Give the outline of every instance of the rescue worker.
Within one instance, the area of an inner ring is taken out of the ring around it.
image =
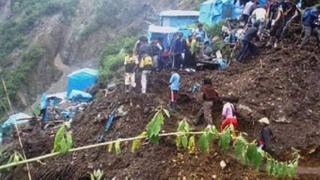
[[[303,27],[304,35],[302,42],[300,46],[301,48],[304,47],[309,40],[313,32],[317,34],[317,39],[318,47],[320,47],[320,5],[316,5],[318,6],[306,8],[303,14],[303,20],[302,18],[304,29]]]
[[[268,43],[267,46],[272,46],[275,48],[279,47],[278,46],[278,44],[281,39],[282,32],[285,25],[284,13],[283,6],[283,0],[277,0],[273,1],[268,9],[267,15],[268,19],[268,26],[267,26],[270,30],[270,38]]]
[[[132,90],[131,89],[136,87],[135,74],[137,68],[139,64],[139,62],[136,56],[134,55],[132,50],[128,50],[128,52],[126,56],[125,57],[124,65],[125,67],[125,85],[126,93],[128,93]]]
[[[153,40],[151,44],[152,51],[153,65],[156,71],[159,71],[160,69],[160,56],[163,49],[163,48],[158,40]]]
[[[204,42],[208,40],[207,32],[204,30],[203,25],[202,23],[199,23],[196,30],[194,32],[195,37],[198,37],[196,38],[200,37],[200,42]]]
[[[258,143],[259,143],[259,147],[263,149],[265,151],[269,153],[271,152],[270,143],[271,145],[271,140],[273,139],[273,135],[272,131],[269,127],[270,122],[268,118],[263,118],[259,120],[259,124],[260,122],[263,126],[262,130],[260,132],[260,137]]]
[[[182,33],[178,33],[177,38],[174,40],[172,48],[173,60],[172,68],[178,69],[182,68],[183,60],[183,55],[185,52],[185,44],[183,39],[183,35]]]
[[[178,93],[180,89],[180,85],[181,77],[177,72],[176,70],[172,70],[171,75],[169,82],[170,94],[170,102],[169,107],[171,111],[176,111],[176,106]]]
[[[235,107],[232,103],[228,102],[224,104],[222,114],[222,120],[220,128],[222,132],[225,128],[226,128],[232,124],[235,129],[238,127],[238,120],[237,120]]]
[[[257,3],[256,0],[251,0],[249,1],[245,4],[241,17],[240,16],[240,20],[244,23],[245,26],[247,24],[250,16],[253,11],[256,7]]]
[[[252,42],[252,41],[254,38],[258,38],[258,35],[257,37],[259,23],[257,22],[255,22],[252,27],[249,27],[245,32],[243,38],[241,42],[241,48],[236,58],[237,61],[239,62],[243,62],[243,60],[249,52],[255,55],[257,52],[257,48]]]
[[[148,43],[148,41],[147,37],[143,36],[142,35],[136,43],[135,42],[134,49],[134,53],[137,57],[139,61],[141,58],[139,55],[141,51],[140,49],[143,44]]]
[[[291,22],[301,14],[301,10],[297,7],[296,3],[292,2],[294,0],[285,0],[283,3],[284,19],[285,23],[284,21],[285,26],[282,30],[281,38],[285,34],[288,27],[290,26]]]
[[[140,68],[142,71],[141,78],[141,82],[142,94],[146,94],[147,93],[148,77],[148,76],[151,72],[153,68],[153,61],[151,56],[147,54],[143,54],[140,63]]]
[[[262,34],[262,33],[265,27],[265,22],[267,14],[267,12],[265,8],[264,7],[260,7],[254,10],[249,18],[249,22],[253,23],[252,24],[256,23],[260,24],[258,26],[258,31],[257,35],[258,35],[260,39]]]
[[[206,78],[206,79],[203,80],[203,85],[201,89],[202,93],[202,97],[204,101],[203,104],[201,112],[203,112],[204,118],[207,124],[213,125],[213,121],[212,114],[213,107],[219,99],[219,95],[218,94],[214,88],[211,80]]]

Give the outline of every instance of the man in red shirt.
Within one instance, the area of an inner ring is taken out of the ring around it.
[[[214,88],[210,79],[204,79],[203,81],[203,85],[201,91],[202,91],[202,95],[203,101],[204,99],[203,105],[199,113],[204,115],[204,118],[207,123],[208,124],[212,125],[213,123],[212,112],[213,104],[219,100],[219,96],[215,89]]]

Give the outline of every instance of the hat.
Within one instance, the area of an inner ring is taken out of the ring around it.
[[[269,119],[265,117],[266,118],[263,118],[258,121],[259,123],[269,125],[270,123]]]

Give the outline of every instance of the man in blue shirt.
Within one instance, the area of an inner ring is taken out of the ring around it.
[[[319,46],[320,48],[320,5],[318,5],[315,7],[306,8],[303,15],[302,22],[303,20],[304,32],[304,36],[301,44],[300,47],[304,47],[310,38],[312,34],[313,31],[315,31],[317,35],[318,48]]]
[[[248,53],[257,54],[257,48],[252,42],[253,38],[258,38],[257,32],[258,34],[258,29],[259,23],[257,22],[255,22],[253,26],[254,27],[249,27],[245,32],[244,36],[242,40],[242,45],[240,50],[236,58],[237,61],[239,62],[243,62],[244,59]]]
[[[171,111],[175,111],[176,109],[176,105],[178,92],[180,89],[180,82],[181,78],[179,74],[174,70],[173,69],[172,74],[169,82],[170,92],[170,102],[169,107]]]

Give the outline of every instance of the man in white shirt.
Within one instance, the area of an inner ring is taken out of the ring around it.
[[[240,20],[246,24],[247,24],[249,18],[252,12],[256,7],[257,2],[255,1],[257,0],[251,0],[245,4]]]
[[[249,22],[250,20],[252,24],[257,23],[255,22],[259,23],[258,34],[259,38],[261,34],[263,29],[264,29],[265,25],[266,15],[267,17],[267,12],[265,8],[261,7],[260,7],[256,9],[252,12],[252,14],[249,19]]]

